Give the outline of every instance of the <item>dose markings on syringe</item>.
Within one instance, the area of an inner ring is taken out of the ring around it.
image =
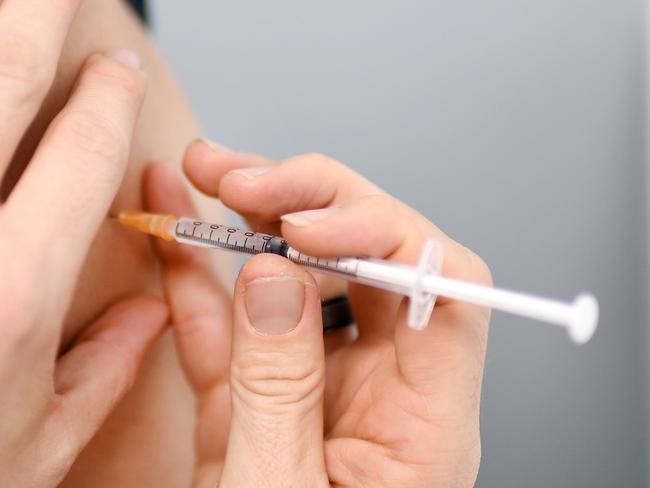
[[[330,270],[354,276],[357,271],[358,261],[353,258],[332,258],[334,259],[318,258],[303,254],[292,248],[288,252],[287,258],[296,263],[314,268],[319,268],[325,270]]]
[[[191,240],[202,244],[209,247],[217,247],[252,254],[256,254],[264,252],[266,242],[270,240],[272,236],[252,232],[215,224],[209,224],[198,221],[191,222],[183,220],[179,220],[176,227],[176,235],[181,239]]]
[[[179,239],[193,241],[207,247],[227,249],[244,253],[253,254],[264,253],[266,249],[267,242],[274,238],[270,235],[248,231],[226,226],[182,219],[177,224],[175,233]],[[287,258],[296,263],[312,268],[335,271],[349,275],[356,276],[358,261],[353,258],[336,258],[330,259],[318,258],[301,253],[293,248],[288,248]]]

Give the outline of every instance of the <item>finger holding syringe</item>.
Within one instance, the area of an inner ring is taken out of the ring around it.
[[[285,237],[294,247],[307,254],[319,257],[346,256],[365,256],[388,259],[396,263],[417,264],[424,241],[432,238],[442,242],[444,256],[443,275],[461,280],[472,281],[483,284],[492,284],[488,266],[476,254],[451,239],[418,212],[386,193],[370,181],[339,162],[319,154],[301,155],[276,164],[261,156],[216,150],[204,141],[198,141],[189,147],[184,160],[184,170],[190,181],[202,191],[221,200],[223,204],[243,216],[252,229]]]
[[[188,148],[184,162],[185,174],[203,192],[220,199],[223,204],[243,216],[252,229],[283,236],[293,246],[302,252],[319,257],[346,256],[369,256],[412,265],[417,263],[425,241],[433,237],[443,243],[445,276],[491,285],[489,269],[475,254],[451,240],[425,218],[346,166],[325,156],[309,154],[292,158],[276,164],[261,157],[216,150],[204,142],[199,141]],[[362,287],[352,284],[349,288],[350,298],[361,335],[393,333],[396,327],[394,318],[404,297],[368,287]],[[456,301],[452,307],[462,317],[465,313],[487,317],[490,311]],[[464,320],[452,336],[463,335],[472,325]],[[299,211],[325,209],[331,210],[294,215]],[[470,334],[482,336],[488,332],[484,328]],[[441,306],[437,308],[437,316],[444,320]],[[448,322],[442,329],[447,330]]]

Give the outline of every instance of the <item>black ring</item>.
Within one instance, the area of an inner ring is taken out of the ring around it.
[[[322,302],[322,312],[323,332],[324,334],[347,327],[354,325],[354,320],[350,306],[349,301],[347,296],[343,295]]]

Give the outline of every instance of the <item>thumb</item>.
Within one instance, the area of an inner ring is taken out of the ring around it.
[[[242,270],[236,285],[234,301],[234,324],[230,373],[232,416],[226,459],[220,487],[310,487],[329,486],[324,464],[323,435],[324,352],[319,294],[314,281],[307,272],[282,257],[270,255],[253,257]]]

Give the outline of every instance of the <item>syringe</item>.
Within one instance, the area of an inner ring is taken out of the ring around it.
[[[441,245],[436,241],[428,241],[425,245],[418,265],[410,266],[372,258],[353,257],[321,258],[306,255],[291,247],[284,238],[188,218],[139,212],[124,212],[119,215],[119,221],[124,225],[164,239],[206,248],[227,250],[250,255],[269,253],[280,255],[297,264],[351,281],[401,294],[410,298],[408,321],[410,327],[417,330],[423,330],[428,322],[436,299],[438,295],[479,305],[558,325],[567,329],[571,338],[578,344],[585,344],[593,335],[597,326],[599,311],[598,302],[592,294],[581,294],[571,303],[567,303],[516,292],[498,289],[447,278],[440,276],[442,259]]]

